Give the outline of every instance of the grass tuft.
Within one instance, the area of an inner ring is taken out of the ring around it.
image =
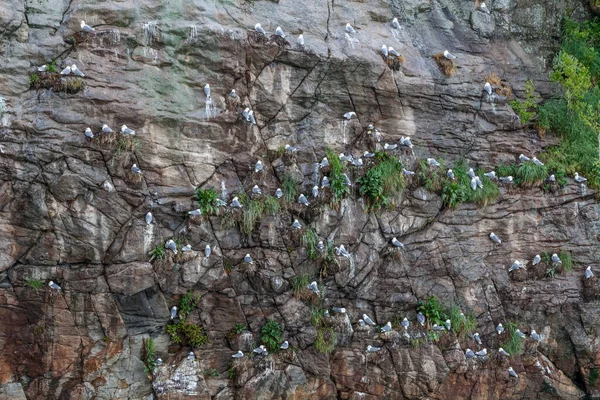
[[[389,199],[399,194],[405,186],[405,182],[402,173],[402,163],[386,153],[377,152],[375,158],[376,164],[368,170],[366,174],[357,181],[360,186],[359,193],[367,198],[367,202],[369,210],[378,210],[393,205]]]
[[[24,285],[33,289],[37,294],[40,288],[41,289],[43,285],[42,281],[32,278],[27,278],[25,279],[25,283]]]
[[[193,198],[196,200],[198,207],[204,215],[219,215],[219,207],[217,203],[218,198],[218,194],[215,189],[212,187],[207,189],[196,188]]]
[[[261,328],[260,337],[262,342],[265,346],[269,352],[274,353],[279,351],[281,342],[281,336],[283,332],[280,324],[273,320],[268,320],[266,324]]]
[[[506,341],[502,342],[500,346],[512,356],[520,356],[523,352],[522,339],[516,332],[517,326],[514,322],[509,322],[504,325],[505,330],[503,335],[507,338]]]
[[[330,189],[333,197],[332,202],[335,204],[339,203],[343,198],[350,194],[350,189],[345,178],[344,174],[346,167],[332,149],[328,147],[326,154],[331,170],[329,177],[330,185]]]
[[[285,174],[282,179],[282,186],[283,198],[286,203],[292,203],[296,201],[298,194],[298,184],[291,175]]]
[[[317,336],[316,340],[314,344],[316,351],[323,354],[328,354],[334,351],[335,347],[336,339],[336,335],[334,330],[330,327],[320,327],[317,332]]]
[[[443,74],[447,76],[453,76],[456,72],[456,66],[453,60],[447,59],[442,52],[437,54],[433,55],[433,57]]]
[[[309,227],[304,230],[305,231],[302,237],[302,244],[306,247],[307,255],[310,259],[315,260],[319,258],[319,251],[317,247],[318,241],[319,243],[319,238],[315,230]]]

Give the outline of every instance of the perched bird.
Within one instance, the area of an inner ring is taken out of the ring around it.
[[[318,288],[317,282],[315,280],[308,285],[307,284],[307,288],[311,290],[316,294],[318,295],[320,292]]]
[[[448,169],[447,173],[446,174],[449,179],[453,180],[455,179],[455,175],[452,169]]]
[[[60,73],[62,75],[69,75],[71,72],[71,66],[68,66],[64,68]]]
[[[475,357],[475,353],[470,349],[467,348],[465,352],[465,355],[467,359],[471,359]]]
[[[319,169],[329,166],[329,163],[327,157],[324,157],[322,161],[321,161],[319,165]]]
[[[346,250],[343,244],[338,247],[335,248],[336,252],[336,255],[340,256],[340,255],[345,257],[347,258],[351,258],[351,257],[350,253]]]
[[[476,190],[477,188],[477,182],[475,178],[473,178],[475,177],[471,178],[470,183],[470,187],[471,185],[472,190]]]
[[[295,219],[292,225],[292,228],[295,229],[302,229],[302,225],[300,223],[297,219]]]
[[[588,179],[582,176],[580,176],[577,172],[574,174],[574,178],[576,182],[581,183],[588,181],[586,180]]]
[[[151,224],[153,220],[153,216],[151,212],[148,212],[145,216],[145,221],[147,225],[149,225]]]
[[[204,254],[205,252],[205,258],[209,258],[212,252],[211,247],[208,243],[205,247]]]
[[[282,38],[285,38],[285,34],[280,26],[278,26],[275,31],[276,35]]]
[[[102,133],[113,133],[113,130],[106,124],[105,123],[102,127]]]
[[[508,371],[508,372],[511,377],[518,378],[518,375],[511,366],[510,368],[509,366]]]
[[[304,39],[303,34],[300,34],[297,39],[296,42],[300,47],[304,47],[305,46],[305,42]]]
[[[82,20],[80,23],[81,30],[85,32],[91,32],[96,30],[92,27],[88,25]]]
[[[76,75],[82,77],[86,76],[80,71],[76,65],[77,64],[73,64],[72,66],[71,64],[71,72]]]
[[[436,167],[440,167],[440,163],[438,162],[433,158],[427,158],[427,162],[429,166],[430,165]]]
[[[387,143],[385,143],[384,146],[384,150],[395,150],[398,146],[398,144],[391,144],[391,145]]]
[[[249,253],[247,254],[246,254],[244,258],[244,262],[246,262],[248,264],[253,264],[253,260]]]
[[[534,256],[532,264],[535,266],[536,265],[540,263],[541,261],[541,256],[539,254]]]
[[[482,341],[481,341],[479,333],[474,333],[473,335],[473,339],[475,340],[478,345],[482,345]]]
[[[403,168],[402,172],[403,176],[408,176],[415,175],[415,172],[413,171],[407,170]]]
[[[534,341],[541,342],[543,338],[542,337],[541,335],[537,334],[535,330],[532,330],[530,334],[530,336]]]
[[[468,173],[467,171],[467,175],[471,178],[475,178],[475,174],[473,168],[469,168]]]
[[[396,29],[401,29],[401,27],[399,23],[397,18],[395,17],[392,21],[392,26]]]
[[[417,315],[417,320],[421,326],[424,326],[425,322],[425,317],[423,313],[421,312],[420,311]]]
[[[383,56],[388,57],[388,49],[386,45],[382,45],[381,50],[381,54],[382,52]]]
[[[410,139],[410,137],[401,137],[400,142],[400,144],[408,147],[412,149],[414,147]]]
[[[46,65],[42,65],[42,66],[37,68],[37,71],[42,72],[46,72],[48,70],[48,66]]]
[[[229,92],[229,97],[232,97],[230,98],[236,99],[240,97],[237,94],[235,89],[232,89],[230,93]]]
[[[355,159],[357,158],[353,158],[351,164],[357,167],[363,166],[363,162],[361,158]]]
[[[366,158],[373,158],[375,155],[375,153],[372,153],[368,151],[366,151],[363,153],[363,157]]]
[[[337,313],[345,314],[346,313],[346,309],[342,307],[332,307],[332,311],[336,312]]]
[[[381,350],[381,348],[380,347],[376,347],[369,345],[368,344],[366,351],[369,352],[377,352]]]
[[[451,320],[449,319],[448,318],[445,322],[445,324],[446,330],[450,331],[451,329]]]
[[[448,50],[444,50],[443,54],[446,59],[456,59],[457,57],[449,52]]]
[[[356,117],[356,113],[352,111],[344,113],[343,117],[348,120],[349,120],[353,117]]]
[[[142,172],[140,168],[135,164],[133,164],[131,168],[131,171],[135,174],[141,174]]]
[[[177,315],[178,308],[175,306],[173,306],[170,311],[170,319],[173,320]]]
[[[259,354],[264,354],[264,355],[268,354],[266,347],[263,345],[261,345],[257,348],[253,349],[253,352]]]
[[[542,372],[544,372],[544,368],[540,362],[538,361],[540,360],[536,360],[535,366],[539,368]]]
[[[224,207],[227,206],[227,203],[223,200],[219,198],[218,197],[215,201],[216,205],[220,207]]]
[[[177,248],[177,246],[175,242],[171,239],[167,241],[165,245],[165,248],[172,250],[174,254],[176,254],[178,253]]]
[[[372,326],[376,326],[376,324],[367,314],[363,314],[362,317],[362,318],[365,322],[366,323]]]
[[[501,239],[494,233],[492,231],[489,235],[489,238],[494,242],[500,244],[502,243]]]
[[[135,131],[129,128],[125,125],[122,125],[121,130],[121,132],[122,134],[135,135]]]
[[[85,130],[84,134],[87,138],[91,139],[95,136],[94,135],[90,127],[87,127]]]
[[[260,23],[257,23],[255,26],[255,28],[256,32],[257,32],[263,35],[266,35],[266,33],[264,29],[262,27]]]
[[[553,264],[562,264],[562,262],[558,254],[554,253],[555,254],[552,254],[551,260]]]
[[[285,151],[290,152],[292,153],[297,152],[297,148],[292,146],[288,144],[286,144],[284,148],[285,148]]]
[[[513,178],[512,176],[509,176],[505,177],[500,177],[499,180],[504,183],[511,183],[513,182]]]
[[[516,329],[515,332],[520,338],[525,339],[526,337],[527,336],[518,329]]]
[[[439,326],[441,325],[434,324],[432,327],[433,330],[436,331],[444,331],[445,329],[445,327],[443,326]]]
[[[498,350],[498,353],[506,357],[510,357],[510,354],[504,350],[504,349],[500,347]]]
[[[238,197],[237,196],[233,198],[230,204],[231,207],[238,208],[242,208],[242,204],[239,201]]]
[[[312,196],[313,198],[317,198],[319,193],[319,188],[316,184],[314,187],[313,185],[312,192]]]
[[[281,344],[280,349],[284,349],[284,350],[289,348],[289,344],[287,340],[285,341]]]
[[[200,209],[194,209],[196,210],[188,211],[188,215],[195,216],[200,216],[202,213]]]
[[[479,187],[481,189],[483,188],[483,184],[479,176],[475,176],[475,179],[474,177],[477,187]]]
[[[187,252],[192,250],[192,246],[189,244],[185,245],[187,246],[183,246],[181,250],[184,252]]]
[[[261,160],[258,160],[255,165],[255,173],[256,173],[260,172],[264,170],[264,168],[263,164]]]
[[[532,158],[533,163],[539,166],[544,166],[544,163],[539,160],[535,157]]]
[[[381,328],[381,332],[388,332],[392,330],[392,325],[390,321],[389,321]],[[364,324],[364,321],[363,322]]]
[[[521,162],[525,162],[530,161],[530,158],[522,154],[520,154],[519,159]]]
[[[401,56],[400,55],[394,48],[390,46],[388,49],[390,55],[397,57]]]
[[[490,12],[485,3],[481,3],[480,8],[482,11],[489,14]]]
[[[195,354],[193,351],[189,353],[188,356],[188,360],[192,361],[195,360]]]
[[[324,244],[322,240],[320,240],[317,244],[317,248],[321,251],[325,250],[324,249]]]
[[[300,194],[298,198],[298,203],[302,204],[308,207],[309,203],[307,199],[304,194]]]
[[[517,260],[515,261],[514,261],[508,271],[508,272],[512,272],[513,270],[524,269],[526,269],[525,268],[522,262],[518,260]]]
[[[261,189],[257,186],[259,185],[255,185],[252,189],[252,193],[255,194],[261,194]]]
[[[502,334],[504,331],[505,330],[502,324],[503,323],[499,323],[496,328],[496,331],[498,335]]]
[[[281,198],[283,196],[283,192],[282,192],[281,188],[277,188],[275,192],[275,196],[278,198]]]
[[[329,318],[330,316],[330,314],[328,310],[326,309],[323,313],[324,317]]]
[[[350,23],[347,23],[345,27],[345,31],[351,34],[355,34],[356,33],[354,29],[351,25]]]
[[[556,175],[552,174],[548,177],[548,180],[551,182],[555,182],[556,180],[555,176]]]
[[[240,358],[244,357],[244,353],[240,350],[238,350],[238,352],[232,355],[232,358]]]
[[[207,99],[211,99],[211,92],[210,85],[207,83],[204,87],[204,92]]]
[[[405,316],[404,318],[401,322],[401,326],[406,330],[407,330],[410,324],[407,318]]]
[[[484,86],[484,90],[486,91],[488,95],[492,95],[492,87],[490,83],[488,82],[486,82]]]
[[[492,180],[496,180],[497,179],[495,171],[490,171],[492,172],[484,173],[484,177],[485,176]]]
[[[401,248],[405,248],[404,244],[399,241],[398,241],[396,237],[393,237],[391,241],[394,247]]]
[[[365,326],[365,323],[363,319],[359,319],[358,322],[359,326]]]
[[[592,271],[591,270],[591,266],[588,266],[585,271],[585,278],[588,279],[592,278],[594,275]]]
[[[61,290],[61,286],[60,286],[52,281],[50,281],[48,285],[51,289],[57,290],[59,291]]]
[[[246,119],[246,121],[250,122],[249,114],[250,110],[249,108],[245,108],[242,112],[242,116]]]
[[[483,357],[487,356],[487,349],[485,348],[479,351],[475,352],[475,355],[479,357]]]
[[[156,366],[160,367],[163,363],[162,359],[161,358],[157,358],[156,361]]]
[[[248,119],[251,124],[252,126],[252,124],[256,124],[256,122],[253,111],[251,109],[248,114]]]

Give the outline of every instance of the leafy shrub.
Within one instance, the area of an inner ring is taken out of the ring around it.
[[[436,168],[437,167],[432,167],[427,164],[426,160],[420,160],[417,175],[420,185],[426,189],[433,192],[437,193],[441,193],[445,176],[445,169],[442,162],[440,161],[441,166]]]
[[[145,374],[150,375],[155,371],[157,366],[156,363],[156,355],[154,346],[154,342],[152,338],[148,338],[143,340],[143,345],[142,349],[143,349],[142,359],[144,363],[145,367]]]
[[[183,328],[184,322],[182,319],[178,324],[171,323],[166,326],[166,330],[172,342],[173,342],[177,344],[182,343],[182,340],[179,334],[181,329]]]
[[[549,268],[547,269],[546,270],[546,276],[550,278],[553,278],[556,272],[555,268]]]
[[[461,203],[465,202],[467,196],[463,187],[459,184],[455,182],[451,182],[443,185],[442,191],[442,195],[441,195],[444,207],[449,209],[453,209],[457,207]]]
[[[240,323],[236,323],[234,327],[231,330],[228,335],[230,338],[241,334],[242,333],[247,330],[247,325]]]
[[[31,75],[30,73],[29,80],[30,86],[31,88],[35,87],[38,83],[40,79],[39,75],[36,73],[32,73]]]
[[[204,332],[203,328],[197,325],[189,323],[184,325],[181,330],[185,337],[186,341],[190,346],[195,348],[207,343],[208,343],[208,338]]]
[[[285,174],[282,179],[282,185],[283,199],[288,203],[292,203],[296,201],[298,194],[298,190],[297,183],[291,175]]]
[[[32,289],[37,293],[38,292],[41,287],[42,289],[43,284],[40,280],[32,278],[27,278],[25,279],[25,283],[24,285],[31,288]]]
[[[162,244],[158,244],[156,247],[149,252],[150,260],[151,263],[153,260],[157,260],[162,261],[166,254],[165,248]]]
[[[274,216],[275,215],[280,211],[280,204],[277,198],[273,196],[267,195],[262,198],[262,199],[264,206],[264,213]]]
[[[314,344],[316,351],[323,354],[327,354],[331,353],[335,349],[336,337],[335,331],[330,327],[320,327],[317,332],[317,337]]]
[[[218,194],[212,186],[211,188],[204,190],[200,188],[197,188],[193,197],[196,201],[201,212],[206,215],[219,215],[219,207],[217,202],[218,198]]]
[[[422,312],[431,323],[441,325],[445,323],[448,318],[443,306],[435,296],[430,296],[426,302],[421,302],[418,307],[418,311]]]
[[[216,368],[212,368],[203,371],[203,375],[205,378],[210,377],[218,377],[219,375],[219,374]]]
[[[499,191],[497,185],[484,175],[484,170],[478,170],[474,172],[480,177],[483,187],[474,191],[471,187],[471,179],[468,175],[468,170],[466,161],[462,160],[454,166],[453,170],[455,177],[454,182],[447,178],[442,179],[442,197],[443,203],[446,208],[454,208],[459,204],[465,202],[477,203],[481,207],[496,199],[499,195]]]
[[[504,334],[506,338],[507,338],[505,342],[501,343],[501,347],[506,351],[512,356],[518,356],[523,353],[522,344],[522,339],[516,332],[517,326],[514,322],[509,322],[503,325],[505,329]]]
[[[541,97],[535,93],[535,85],[533,80],[528,80],[525,84],[525,98],[523,101],[515,100],[510,101],[509,103],[513,109],[519,116],[522,124],[525,125],[536,116],[537,104]]]
[[[201,295],[194,296],[192,290],[189,290],[180,300],[178,310],[180,319],[185,320],[190,313],[193,308],[197,306]]]
[[[332,195],[334,204],[338,203],[345,197],[350,194],[350,190],[347,184],[344,174],[346,167],[332,149],[328,147],[326,154],[331,170],[329,177],[330,184],[330,188]]]
[[[278,351],[280,347],[282,331],[280,324],[273,320],[269,320],[261,329],[260,336],[262,342],[268,350],[269,352],[273,353]]]
[[[360,187],[359,193],[367,198],[369,209],[376,210],[389,206],[390,204],[389,198],[400,193],[405,185],[402,173],[402,163],[386,153],[376,152],[376,158],[377,164],[370,168],[365,175],[358,180]]]
[[[469,313],[461,315],[461,309],[457,306],[452,306],[448,312],[451,322],[452,330],[459,335],[464,336],[471,333],[476,329],[477,325],[476,319],[473,315]]]
[[[314,229],[310,228],[306,228],[306,229],[302,237],[302,244],[306,247],[307,255],[309,258],[314,260],[319,258],[319,251],[317,247],[318,241],[319,243],[319,238],[317,234]]]

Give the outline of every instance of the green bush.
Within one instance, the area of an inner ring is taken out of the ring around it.
[[[295,202],[299,194],[298,191],[298,184],[291,175],[285,174],[282,179],[282,186],[283,198],[286,203],[291,203]]]
[[[451,322],[452,330],[459,335],[463,336],[467,335],[471,333],[476,329],[477,325],[477,320],[473,315],[469,313],[461,315],[461,309],[457,306],[452,306],[448,312]]]
[[[419,303],[418,307],[418,311],[422,312],[426,317],[429,322],[433,324],[443,325],[448,317],[444,308],[437,298],[434,296],[430,296],[426,302]]]
[[[525,125],[530,121],[536,116],[537,104],[541,97],[535,93],[535,85],[533,80],[528,80],[525,84],[525,99],[522,101],[516,100],[509,101],[509,103],[513,109],[519,116],[522,124]]]
[[[183,328],[184,322],[183,320],[180,320],[180,322],[176,324],[172,323],[166,326],[166,330],[172,342],[178,344],[182,343],[182,340],[179,334],[181,329]]]
[[[229,338],[239,335],[248,329],[247,326],[247,325],[240,323],[236,323],[234,327],[231,330],[228,335]]]
[[[367,198],[367,203],[370,210],[377,210],[390,206],[390,198],[400,193],[405,185],[404,179],[402,173],[402,163],[386,153],[377,152],[375,158],[376,164],[368,170],[366,174],[357,181],[360,186],[359,193]]]
[[[329,177],[330,184],[330,188],[332,195],[334,204],[338,203],[345,197],[350,194],[350,189],[347,184],[344,174],[346,167],[332,149],[328,147],[326,154],[331,170]]]
[[[262,342],[265,346],[269,352],[274,353],[278,351],[280,347],[281,340],[281,336],[283,332],[280,324],[273,320],[269,320],[261,329],[260,336]]]
[[[182,332],[185,337],[186,341],[190,346],[195,348],[199,347],[204,344],[208,343],[208,338],[204,332],[203,328],[197,325],[189,323],[184,325],[181,329]]]
[[[447,208],[454,208],[459,204],[465,202],[475,203],[480,206],[484,206],[496,199],[499,195],[499,190],[496,184],[486,177],[483,170],[478,170],[474,172],[480,177],[483,188],[478,188],[474,191],[471,187],[471,179],[468,175],[468,168],[465,161],[461,160],[454,166],[453,170],[455,177],[454,182],[447,178],[442,178],[441,183],[442,188],[441,191],[443,204]]]
[[[311,308],[311,323],[314,327],[318,328],[324,325],[325,322],[324,309],[319,307],[313,307],[315,308]]]
[[[276,215],[279,211],[280,205],[276,198],[268,195],[255,199],[251,199],[244,193],[240,193],[238,196],[239,201],[244,204],[244,208],[242,210],[242,220],[240,224],[240,231],[249,237],[252,233],[257,223],[265,213]]]
[[[144,363],[145,367],[145,371],[146,375],[151,375],[155,371],[157,366],[156,363],[156,356],[153,339],[148,338],[143,340],[143,350],[142,359]]]
[[[178,311],[180,319],[185,320],[190,313],[193,308],[196,307],[200,299],[200,295],[194,296],[192,290],[189,290],[186,294],[181,297],[179,304]]]
[[[450,209],[454,209],[461,203],[466,202],[467,195],[464,187],[459,184],[455,182],[450,182],[443,185],[442,191],[442,195],[441,195],[444,207]]]
[[[211,188],[204,190],[200,188],[197,188],[193,197],[196,201],[199,209],[201,210],[202,214],[209,215],[218,215],[220,210],[217,202],[218,198],[218,194],[215,189],[211,187]]]
[[[312,280],[312,279],[311,275],[307,274],[300,274],[302,275],[297,275],[291,278],[290,280],[291,286],[293,290],[295,295],[298,296],[307,289],[307,285],[309,285]]]
[[[319,258],[320,253],[317,247],[318,241],[319,243],[319,238],[315,230],[311,228],[306,228],[306,229],[302,237],[302,244],[306,247],[307,255],[310,259],[314,260]]]
[[[537,186],[541,184],[547,179],[548,175],[548,170],[546,166],[537,165],[530,161],[524,163],[516,168],[515,181],[519,186],[526,187],[530,187]]]
[[[151,263],[153,260],[157,260],[161,261],[165,257],[166,253],[164,246],[161,244],[157,244],[156,247],[149,252],[150,260]]]
[[[564,251],[560,251],[558,255],[562,262],[562,266],[564,270],[568,272],[572,271],[573,267],[573,261],[571,256],[570,253]]]
[[[336,337],[335,331],[330,327],[320,327],[317,332],[317,337],[314,344],[316,351],[323,354],[327,354],[331,353],[335,349]]]
[[[30,87],[33,87],[39,82],[40,78],[38,74],[36,73],[32,73],[31,75],[30,73],[29,79]]]
[[[42,288],[43,284],[40,280],[32,278],[27,278],[25,279],[25,283],[24,285],[33,289],[36,293]]]
[[[431,192],[440,193],[442,192],[443,185],[446,178],[446,174],[444,164],[442,161],[439,161],[441,165],[440,167],[432,167],[428,165],[426,160],[420,159],[416,175],[419,181],[420,185]]]
[[[522,339],[516,332],[517,326],[514,322],[509,322],[504,325],[505,330],[503,335],[507,338],[506,341],[502,342],[500,346],[512,356],[520,356],[523,352],[522,343]]]

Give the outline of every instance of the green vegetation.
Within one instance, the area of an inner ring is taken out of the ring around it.
[[[319,307],[313,307],[315,308],[311,308],[311,323],[314,327],[318,328],[324,325],[325,322],[324,309]]]
[[[463,337],[475,331],[477,324],[476,318],[471,314],[469,313],[461,315],[461,309],[457,306],[452,306],[448,312],[449,316],[448,319],[452,320],[451,321],[452,330],[459,335]]]
[[[310,283],[312,278],[310,274],[300,274],[302,275],[297,275],[291,278],[290,281],[293,290],[296,297],[301,296],[303,292],[307,290],[307,285],[311,284]]]
[[[344,175],[346,167],[332,149],[328,147],[326,154],[331,170],[329,175],[330,187],[333,199],[332,202],[335,204],[339,203],[343,198],[350,194],[350,189],[347,183],[346,177]]]
[[[207,343],[208,339],[202,327],[196,325],[191,323],[186,324],[186,319],[189,315],[194,307],[197,307],[201,295],[194,296],[193,291],[190,290],[180,299],[178,307],[179,321],[177,324],[171,323],[166,326],[166,330],[169,335],[171,340],[175,343],[182,343],[183,339],[181,338],[185,338],[187,344],[193,347],[199,347],[203,344]]]
[[[539,108],[538,128],[541,132],[552,131],[561,139],[560,144],[546,151],[544,159],[553,160],[548,166],[549,170],[563,171],[570,176],[577,172],[586,177],[590,186],[594,188],[600,188],[600,164],[598,160],[598,135],[600,131],[600,89],[598,85],[600,78],[600,23],[596,20],[579,23],[566,18],[563,22],[563,32],[561,49],[554,60],[551,79],[561,85],[564,93],[562,97],[548,101]]]
[[[428,190],[432,192],[439,193],[442,191],[443,183],[445,176],[445,169],[443,161],[439,161],[441,165],[438,167],[432,167],[428,165],[426,160],[422,159],[419,162],[417,174],[418,179],[421,186]]]
[[[219,207],[217,202],[218,198],[218,194],[215,189],[212,187],[204,190],[200,188],[197,188],[193,197],[196,200],[198,207],[204,215],[219,215]]]
[[[262,342],[266,347],[269,352],[274,353],[278,351],[280,347],[282,331],[280,324],[273,320],[268,320],[266,324],[261,328],[260,337]]]
[[[360,186],[359,193],[367,198],[367,202],[369,210],[378,210],[390,206],[390,197],[396,196],[401,192],[405,185],[404,179],[402,173],[402,163],[386,153],[377,152],[375,158],[378,163],[368,170],[366,174],[357,181]]]
[[[241,334],[242,333],[247,330],[247,325],[240,323],[236,323],[234,327],[231,330],[228,335],[230,338]]]
[[[244,205],[242,212],[242,219],[240,223],[240,231],[249,237],[254,230],[256,224],[266,212],[271,215],[275,215],[279,212],[280,204],[275,197],[267,195],[256,199],[251,199],[246,193],[240,193],[238,196],[239,201]]]
[[[200,295],[194,296],[192,290],[189,290],[186,294],[181,297],[179,304],[178,311],[180,319],[185,320],[190,313],[193,308],[197,306],[200,299]]]
[[[43,284],[40,280],[32,278],[27,278],[25,279],[25,283],[24,285],[31,288],[31,289],[35,290],[36,294],[38,292],[41,287],[42,289]]]
[[[461,203],[474,203],[483,206],[496,199],[499,195],[499,190],[496,184],[486,177],[483,170],[474,171],[480,178],[483,188],[478,188],[474,191],[471,187],[471,179],[468,175],[468,169],[466,161],[462,160],[454,166],[453,171],[456,179],[453,181],[446,177],[442,178],[439,172],[435,180],[429,179],[430,185],[441,186],[441,194],[443,203],[446,208],[453,209]],[[442,182],[438,183],[437,178]]]
[[[216,368],[212,368],[203,371],[203,375],[205,378],[210,377],[218,377],[219,375],[219,374]]]
[[[319,238],[315,230],[309,227],[305,231],[302,237],[302,244],[306,247],[307,255],[310,259],[314,260],[319,258],[319,251],[317,247],[318,241],[319,243]]]
[[[181,326],[181,330],[185,337],[186,341],[190,346],[195,348],[207,343],[208,343],[208,338],[205,333],[202,327],[191,323]]]
[[[542,185],[549,175],[549,169],[547,165],[538,165],[530,161],[528,161],[521,164],[509,165],[499,165],[496,170],[499,176],[503,177],[508,176],[513,176],[515,185],[527,188]],[[558,174],[557,179],[560,185],[563,175]]]
[[[30,87],[32,87],[32,88],[36,86],[40,80],[40,78],[38,74],[36,73],[32,73],[31,75],[30,73],[29,79]]]
[[[519,116],[522,124],[525,125],[530,121],[536,116],[537,104],[540,100],[540,96],[535,93],[535,85],[533,80],[528,80],[525,84],[525,98],[522,102],[516,99],[508,102],[513,109]]]
[[[560,251],[558,255],[562,262],[562,266],[564,270],[568,272],[572,271],[573,267],[573,262],[572,257],[569,253],[564,251]]]
[[[591,387],[595,386],[597,381],[600,374],[600,372],[599,368],[595,367],[591,368],[590,369],[588,379],[588,383]]]
[[[523,352],[522,343],[522,339],[516,332],[517,326],[514,322],[509,322],[504,325],[505,330],[503,335],[507,338],[505,342],[502,342],[500,346],[512,356],[520,356]]]
[[[291,203],[295,202],[298,195],[298,185],[291,175],[285,174],[282,179],[282,186],[283,198],[287,203]]]
[[[165,249],[163,245],[159,243],[156,247],[149,252],[150,259],[150,263],[151,262],[156,259],[157,260],[162,261],[166,254],[166,253]]]
[[[125,137],[121,135],[117,137],[117,154],[121,154],[127,152],[133,152],[137,148],[139,144],[139,140],[138,140],[134,138],[129,135]]]
[[[418,306],[418,311],[422,312],[430,323],[439,325],[443,325],[448,318],[443,306],[435,296],[430,296],[426,302],[420,302]]]
[[[231,365],[228,370],[228,378],[232,380],[235,378],[235,368],[234,370],[233,365]]]
[[[179,334],[179,332],[183,325],[183,321],[179,321],[181,322],[177,324],[170,324],[166,326],[166,330],[172,342],[178,344],[182,343],[182,340]]]
[[[550,278],[553,278],[555,274],[556,271],[555,268],[548,268],[546,271],[546,276]]]
[[[323,354],[327,354],[331,353],[335,349],[336,337],[335,331],[330,327],[320,327],[317,332],[317,337],[314,344],[315,350]]]
[[[452,329],[457,335],[463,337],[475,331],[477,324],[476,318],[470,313],[463,314],[462,316],[460,307],[454,305],[449,308],[444,307],[435,296],[431,296],[424,302],[420,302],[417,309],[424,314],[430,324],[445,325],[446,320],[450,318]],[[439,333],[431,331],[430,334],[430,340],[435,341],[439,340]],[[432,333],[436,334],[435,337],[431,337]]]
[[[333,269],[339,268],[340,265],[335,253],[335,243],[330,239],[325,247],[325,257],[321,265],[321,276],[327,276],[327,272],[329,268],[335,268]]]
[[[156,369],[156,355],[154,346],[154,342],[152,338],[148,338],[143,340],[142,357],[143,362],[145,366],[145,373],[150,376]]]

